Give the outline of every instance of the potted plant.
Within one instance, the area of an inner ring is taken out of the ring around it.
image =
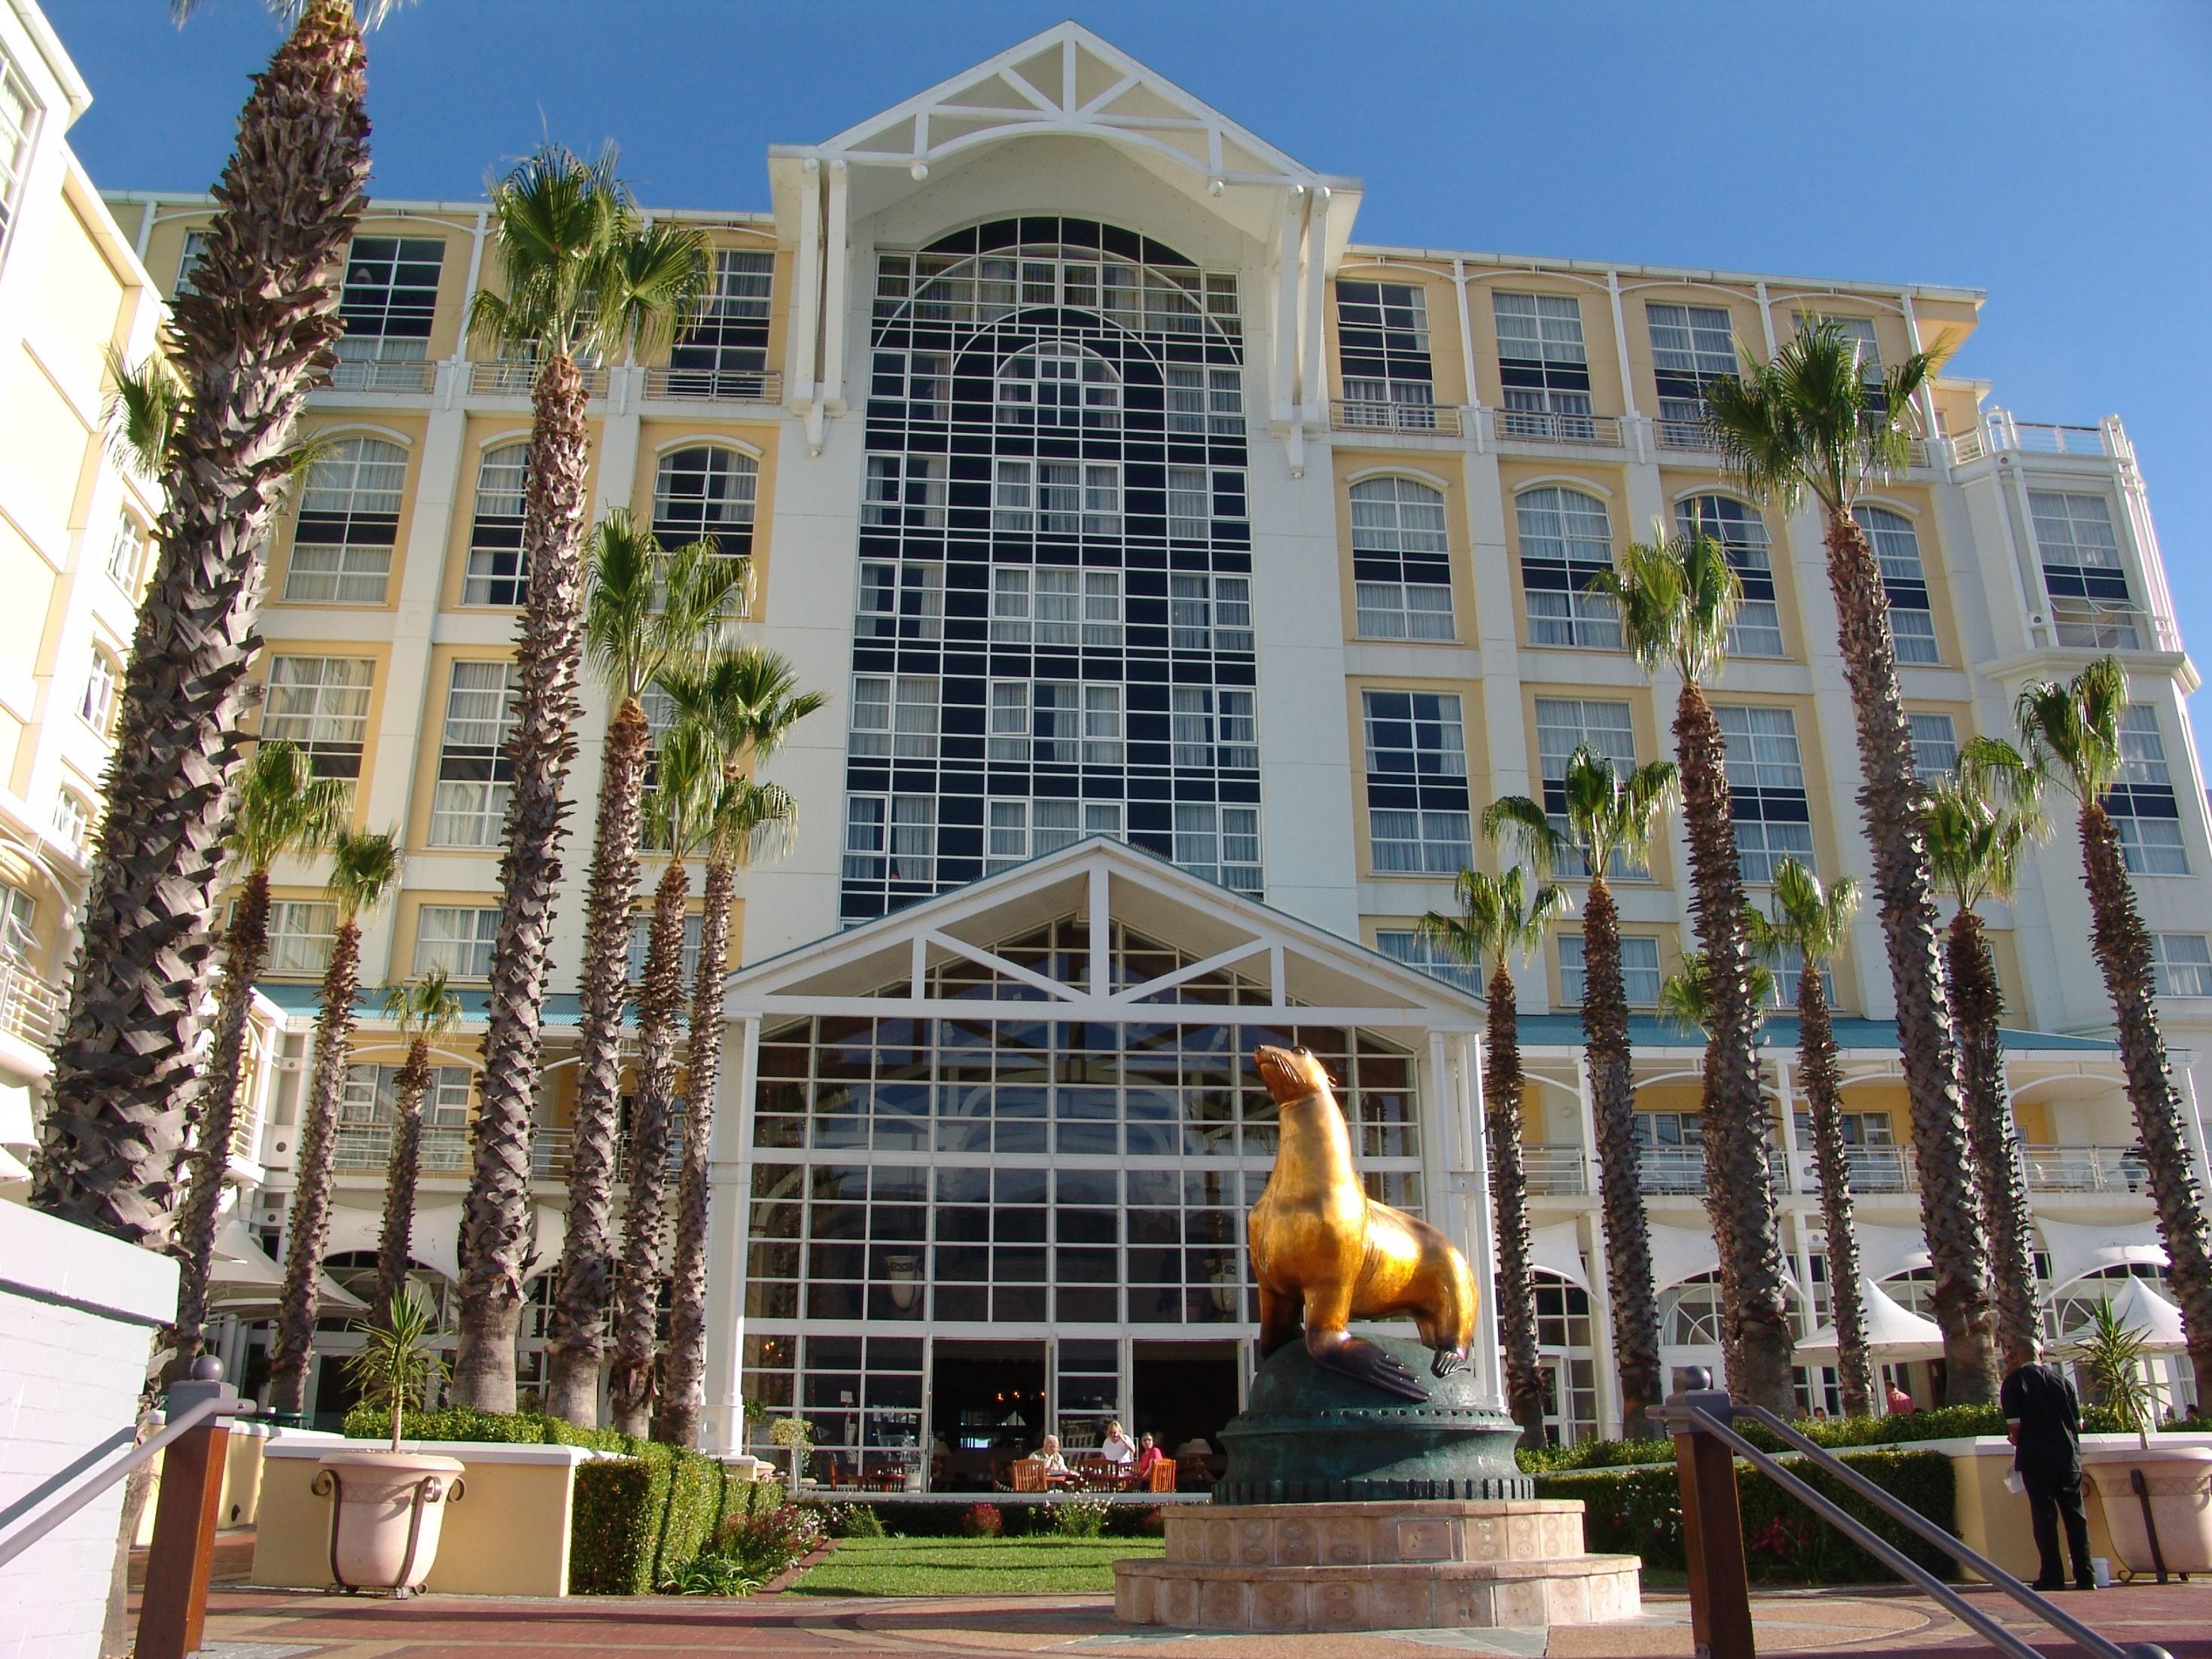
[[[811,1424],[809,1420],[792,1416],[777,1417],[770,1425],[769,1438],[772,1444],[788,1449],[791,1455],[790,1491],[795,1498],[801,1486],[804,1455],[811,1449]]]
[[[442,1377],[446,1368],[430,1345],[434,1322],[428,1304],[411,1286],[392,1297],[384,1322],[356,1325],[365,1343],[346,1363],[364,1404],[389,1411],[390,1438],[386,1449],[343,1446],[322,1456],[312,1491],[333,1499],[329,1553],[332,1580],[349,1592],[374,1587],[404,1599],[422,1586],[435,1559],[445,1506],[463,1497],[465,1464],[450,1456],[403,1449],[404,1418],[407,1408],[422,1404],[429,1385]]]
[[[2114,1551],[2129,1573],[2155,1572],[2162,1582],[2167,1573],[2212,1572],[2212,1447],[2153,1444],[2152,1434],[2163,1389],[2147,1375],[2146,1334],[2123,1323],[2109,1300],[2100,1303],[2070,1347],[2088,1381],[2102,1395],[2101,1402],[2137,1444],[2083,1446],[2081,1461],[2100,1498]]]

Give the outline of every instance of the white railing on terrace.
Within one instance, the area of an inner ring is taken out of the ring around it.
[[[50,1043],[58,1029],[64,1010],[64,992],[18,962],[0,955],[0,1030],[42,1048]]]
[[[1388,431],[1457,436],[1461,432],[1460,410],[1454,406],[1381,401],[1335,399],[1330,404],[1332,428],[1340,431]]]
[[[1850,1181],[1854,1192],[1893,1194],[1916,1191],[1917,1176],[1907,1147],[1899,1146],[1856,1146],[1845,1149]],[[1820,1183],[1812,1149],[1800,1146],[1800,1192],[1818,1193]]]
[[[504,362],[480,362],[470,363],[470,391],[472,395],[528,398],[532,393],[538,369],[537,364]],[[609,389],[609,372],[604,366],[584,368],[582,374],[588,397],[604,397]]]
[[[1708,423],[1700,420],[1674,420],[1661,418],[1654,421],[1656,443],[1660,449],[1717,453],[1721,447],[1717,436]]]
[[[426,360],[376,361],[340,359],[333,367],[331,384],[334,389],[403,393],[426,393],[434,388],[437,365]]]
[[[2059,1192],[2143,1194],[2148,1191],[2147,1170],[2142,1153],[2137,1148],[2105,1146],[2030,1146],[2022,1148],[2029,1188],[2035,1192]]]
[[[1498,409],[1492,411],[1495,434],[1501,440],[1565,444],[1619,447],[1621,441],[1619,417],[1607,415],[1565,414],[1541,411]]]
[[[2094,426],[2069,425],[2019,422],[2004,410],[1989,410],[1981,427],[1953,435],[1950,441],[1954,462],[1964,465],[2001,451],[2124,459],[2130,451],[2124,432],[2116,418]]]
[[[2170,619],[2129,602],[2104,601],[2076,598],[2051,599],[2050,636],[2038,642],[2102,651],[2148,649],[2176,653],[2183,649],[2178,629]]]
[[[774,371],[740,371],[684,368],[660,366],[646,370],[644,395],[650,399],[775,404],[781,399],[781,374]]]
[[[1580,1147],[1571,1145],[1531,1144],[1523,1147],[1524,1168],[1528,1188],[1533,1194],[1577,1195],[1589,1191],[1586,1162]]]
[[[383,1174],[389,1165],[394,1126],[389,1123],[339,1125],[334,1150],[335,1167],[339,1172]],[[470,1127],[464,1125],[424,1125],[419,1145],[419,1170],[424,1175],[466,1174],[471,1167],[472,1154]],[[544,1179],[568,1173],[573,1134],[569,1128],[539,1126],[534,1130],[532,1145],[532,1176]],[[681,1123],[672,1131],[667,1167],[672,1174],[681,1167]],[[627,1173],[629,1144],[626,1137],[617,1142],[615,1174],[618,1179]]]
[[[1646,1194],[1701,1194],[1705,1188],[1705,1158],[1701,1149],[1644,1147],[1639,1155],[1639,1189]]]

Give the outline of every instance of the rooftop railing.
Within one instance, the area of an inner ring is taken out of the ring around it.
[[[2170,619],[2131,603],[2075,598],[2054,598],[2050,604],[2050,644],[2100,651],[2148,649],[2176,653],[2183,649],[2178,629]]]
[[[2006,410],[1991,410],[1978,428],[1954,434],[1950,441],[1954,462],[1964,465],[2000,452],[2123,459],[2127,454],[2126,439],[2116,419],[2092,426],[2019,422]]]

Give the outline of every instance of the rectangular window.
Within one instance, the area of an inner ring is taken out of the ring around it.
[[[1471,992],[1479,993],[1481,988],[1481,970],[1478,966],[1459,961],[1436,943],[1413,931],[1378,930],[1376,946],[1381,954],[1425,974]]]
[[[1544,805],[1555,830],[1566,832],[1565,781],[1568,766],[1577,749],[1587,746],[1625,772],[1638,764],[1630,708],[1626,703],[1539,697],[1535,705],[1539,766]],[[1611,880],[1648,878],[1648,868],[1616,857],[1607,874]]]
[[[489,848],[499,844],[512,788],[513,761],[506,748],[515,729],[519,690],[516,665],[507,661],[457,661],[453,665],[428,832],[433,846]]]
[[[1370,690],[1362,694],[1368,771],[1371,774],[1465,778],[1466,768],[1461,699],[1457,695]]]
[[[1165,372],[1167,426],[1172,434],[1243,436],[1244,426],[1240,368],[1170,366]]]
[[[1172,763],[1178,768],[1209,769],[1212,761],[1213,724],[1212,692],[1204,688],[1176,687],[1171,692]]]
[[[1363,721],[1372,864],[1377,873],[1455,873],[1471,861],[1471,820],[1467,790],[1462,700],[1455,694],[1371,690],[1363,692]]]
[[[1039,531],[1048,534],[1117,535],[1121,526],[1121,468],[1115,463],[1015,459],[1001,459],[995,462],[994,505],[998,527],[1003,531]]]
[[[1589,440],[1596,436],[1586,351],[1577,300],[1572,296],[1493,291],[1492,301],[1506,414],[1504,430],[1511,435]]]
[[[858,676],[854,678],[851,719],[850,753],[855,757],[934,760],[938,756],[939,684],[936,676]]]
[[[856,795],[848,798],[842,873],[846,880],[880,880],[884,879],[886,848],[884,797]]]
[[[1123,722],[1121,687],[1111,684],[1088,684],[1083,686],[1082,763],[1091,766],[1120,766],[1123,759]]]
[[[1171,691],[1172,764],[1202,770],[1216,768],[1250,769],[1257,767],[1254,693],[1248,690],[1181,687]]]
[[[1917,533],[1910,520],[1899,514],[1879,507],[1862,506],[1853,513],[1874,548],[1883,580],[1897,660],[1902,664],[1939,664],[1942,659],[1930,607],[1929,592]]]
[[[1356,482],[1349,489],[1358,633],[1366,638],[1450,640],[1454,638],[1445,503],[1439,491],[1409,478],[1385,477]]]
[[[1658,939],[1650,937],[1622,936],[1620,940],[1623,986],[1626,1000],[1631,1007],[1655,1007],[1658,1003],[1662,980]],[[1558,938],[1562,1004],[1578,1007],[1587,997],[1583,936],[1561,933]]]
[[[424,905],[418,910],[412,969],[416,976],[441,967],[452,978],[474,980],[488,978],[500,915],[499,908],[434,905]]]
[[[671,351],[668,386],[671,396],[753,398],[763,396],[774,256],[767,251],[725,249],[715,252],[713,287],[693,308]]]
[[[1957,769],[1959,746],[1953,719],[1949,714],[1936,713],[1911,713],[1908,714],[1917,773],[1925,781],[1948,775]]]
[[[1677,532],[1686,536],[1700,532],[1720,544],[1740,583],[1740,600],[1726,635],[1725,647],[1729,656],[1782,657],[1784,650],[1767,532],[1759,510],[1732,496],[1711,494],[1678,501],[1675,511]]]
[[[1030,803],[1025,800],[992,800],[987,802],[985,859],[985,872],[991,875],[1030,858]]]
[[[632,915],[627,952],[627,979],[633,987],[642,983],[650,952],[651,913],[647,911]],[[682,983],[688,995],[696,978],[704,916],[689,913],[684,919],[679,969]]]
[[[1062,799],[1038,799],[1030,804],[1032,854],[1039,856],[1088,836],[1104,836],[1118,838],[1122,835],[1121,805],[1116,801],[1081,801]]]
[[[396,1121],[400,1066],[355,1064],[346,1068],[342,1086],[340,1122],[364,1126],[388,1126]],[[423,1121],[429,1127],[458,1128],[466,1125],[473,1079],[469,1066],[441,1066],[433,1068],[431,1083],[422,1102]],[[432,1150],[425,1166],[444,1171],[464,1168],[461,1163],[440,1158],[442,1148]]]
[[[912,421],[943,422],[951,416],[951,358],[946,353],[880,350],[874,354],[872,399],[902,404],[904,415]]]
[[[370,659],[279,656],[271,659],[262,726],[263,737],[289,742],[308,755],[316,776],[358,779],[364,751],[374,664]]]
[[[3,235],[16,213],[24,173],[28,162],[32,135],[39,111],[21,76],[4,55],[0,55],[0,235]]]
[[[1257,766],[1256,729],[1254,691],[1224,688],[1216,693],[1218,712],[1218,765],[1225,769],[1255,769]]]
[[[118,590],[135,601],[144,574],[148,542],[146,533],[135,518],[126,513],[118,517],[116,530],[111,541],[106,565],[107,575]]]
[[[2154,933],[2150,935],[2157,992],[2160,996],[2199,998],[2212,997],[2212,942],[2204,934]]]
[[[1032,716],[1033,759],[1038,764],[1074,764],[1079,757],[1082,739],[1084,687],[1074,682],[1038,681],[1032,686]]]
[[[941,528],[945,526],[947,494],[947,459],[934,455],[872,453],[868,457],[868,472],[863,505],[863,525],[871,527],[897,527]]]
[[[198,267],[205,254],[209,234],[204,228],[186,231],[181,251],[173,290],[173,298],[198,294],[196,277]]]
[[[1549,486],[1522,490],[1516,501],[1522,582],[1531,644],[1620,650],[1622,638],[1617,606],[1609,597],[1592,591],[1592,585],[1613,568],[1609,519],[1601,501],[1578,490]]]
[[[927,795],[895,795],[890,797],[890,854],[889,877],[891,881],[930,884],[934,878],[936,800]]]
[[[1025,681],[1001,681],[990,684],[987,757],[992,760],[1021,764],[1029,759],[1030,684]]]
[[[1472,863],[1470,815],[1465,811],[1429,811],[1370,806],[1370,818],[1372,866],[1376,873],[1419,873],[1453,876]]]
[[[990,634],[994,643],[1071,647],[1116,648],[1121,642],[1121,579],[1120,572],[1048,568],[1030,568],[1001,566],[993,571]]]
[[[1170,647],[1176,650],[1250,653],[1254,647],[1250,607],[1250,580],[1246,577],[1188,573],[1171,574],[1170,588]]]
[[[2176,794],[2154,708],[2148,705],[2130,705],[2123,714],[2120,727],[2122,763],[2115,784],[2103,802],[2119,835],[2128,870],[2138,874],[2182,875],[2189,872]]]
[[[2103,495],[2030,489],[2028,496],[2034,535],[2058,644],[2102,650],[2141,647],[2140,611],[2134,602],[2107,502]]]
[[[1779,945],[1768,964],[1771,977],[1765,1006],[1775,1010],[1789,1010],[1796,1007],[1805,962],[1802,949],[1795,945]],[[1837,1007],[1836,987],[1831,967],[1824,964],[1820,973],[1825,998],[1832,1011]]]
[[[1261,892],[1260,846],[1256,806],[1218,806],[1207,803],[1181,803],[1175,805],[1173,818],[1173,861],[1184,869],[1217,884],[1256,896]]]
[[[324,901],[274,900],[270,905],[268,931],[269,949],[265,972],[276,977],[319,977],[325,971],[337,927],[335,906]]]
[[[526,490],[527,446],[513,442],[489,450],[480,462],[462,603],[471,605],[520,606],[527,596],[527,572],[522,549]]]
[[[913,561],[863,560],[860,570],[860,596],[856,615],[856,635],[862,640],[894,641],[901,638],[932,641],[943,638],[944,573],[942,565]]]
[[[1712,380],[1735,375],[1738,365],[1729,312],[1718,307],[1647,302],[1646,308],[1659,406],[1660,441],[1663,447],[1704,447],[1705,430],[1703,388]]]
[[[1727,773],[1732,795],[1741,878],[1747,884],[1771,884],[1775,866],[1788,859],[1812,867],[1813,843],[1801,756],[1792,712],[1786,708],[1724,707],[1714,710],[1728,746]]]
[[[381,605],[385,600],[394,551],[406,470],[405,451],[380,440],[341,439],[308,465],[289,560],[283,596],[290,603]]]
[[[1207,469],[1201,467],[1170,467],[1168,471],[1168,534],[1176,538],[1203,539],[1211,533],[1211,497]]]
[[[1092,648],[1119,649],[1122,643],[1122,605],[1121,574],[1117,570],[1091,570],[1083,573],[1083,645]]]
[[[1337,283],[1339,348],[1348,424],[1431,430],[1436,424],[1431,343],[1424,289],[1414,284],[1341,281]]]
[[[355,237],[347,264],[339,311],[345,330],[337,343],[337,365],[332,378],[337,386],[422,390],[424,362],[435,310],[444,246],[440,238]]]

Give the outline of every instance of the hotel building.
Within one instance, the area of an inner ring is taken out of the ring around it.
[[[1627,761],[1669,753],[1670,688],[1654,690],[1584,591],[1632,538],[1700,520],[1725,540],[1746,601],[1714,690],[1754,894],[1795,856],[1827,877],[1869,874],[1856,803],[1858,769],[1818,524],[1750,501],[1722,471],[1698,419],[1699,386],[1772,351],[1810,315],[1848,329],[1871,368],[1977,326],[1982,296],[1860,277],[1812,279],[1363,243],[1358,181],[1315,172],[1075,24],[1062,24],[821,143],[774,147],[765,211],[653,209],[707,233],[716,285],[702,317],[664,356],[591,369],[594,514],[627,507],[667,538],[713,534],[757,572],[749,636],[785,653],[830,705],[799,727],[771,775],[795,793],[796,847],[749,875],[726,1005],[732,1057],[718,1103],[709,1436],[719,1445],[796,1412],[814,1425],[819,1473],[898,1481],[942,1452],[945,1479],[982,1480],[994,1459],[1055,1427],[1072,1444],[1111,1413],[1173,1445],[1209,1435],[1237,1407],[1254,1336],[1242,1218],[1275,1150],[1249,1054],[1270,1036],[1307,1043],[1340,1076],[1370,1188],[1491,1256],[1479,1085],[1481,1009],[1463,968],[1433,958],[1415,938],[1463,865],[1496,861],[1472,831],[1499,794],[1553,788],[1577,744]],[[326,447],[271,552],[261,726],[356,783],[356,822],[398,830],[407,850],[403,888],[376,915],[368,969],[386,982],[434,966],[476,988],[431,1103],[416,1249],[428,1275],[453,1267],[495,903],[516,605],[527,366],[497,360],[464,337],[467,297],[497,284],[482,203],[375,201],[347,267],[336,383],[311,403]],[[1929,773],[1977,733],[2005,734],[2025,679],[2067,673],[2109,649],[2128,665],[2133,701],[2115,807],[2158,936],[2163,1011],[2187,1083],[2192,1050],[2212,1024],[2212,864],[2176,626],[2142,482],[2118,420],[2080,427],[2016,419],[1981,382],[1948,376],[1917,400],[1911,464],[1860,508],[1887,582],[1920,763]],[[2155,1273],[2160,1261],[2069,836],[2030,859],[2021,892],[1990,917],[2013,1030],[2005,1052],[2056,1322],[2100,1274]],[[1614,1431],[1591,1129],[1571,919],[1524,978],[1525,1117],[1552,1416],[1563,1437]],[[1666,1364],[1715,1359],[1715,1249],[1700,1199],[1696,1071],[1701,1046],[1649,1012],[1689,939],[1680,830],[1619,884]],[[1878,929],[1870,914],[1833,969],[1867,1270],[1908,1304],[1924,1297],[1907,1111]],[[272,1085],[253,1119],[241,1214],[272,1245],[282,1234],[315,977],[331,927],[317,870],[279,872]],[[573,817],[538,1114],[540,1297],[561,1235],[588,811]],[[343,1279],[374,1246],[398,1047],[389,1027],[365,1023],[346,1097],[331,1250]],[[1793,1025],[1778,1016],[1766,1036],[1785,1252],[1808,1332],[1826,1312],[1822,1237],[1795,1081]],[[167,291],[190,282],[206,199],[108,193],[126,264]],[[605,697],[592,702],[572,798],[595,789]],[[1937,1385],[1922,1364],[1903,1378],[1923,1400]]]

